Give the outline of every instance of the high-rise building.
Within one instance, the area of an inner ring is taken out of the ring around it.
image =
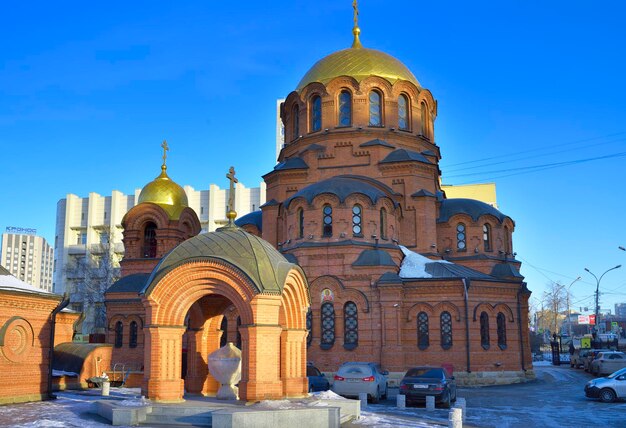
[[[0,263],[15,277],[42,290],[50,292],[53,284],[52,280],[53,274],[54,253],[52,248],[44,238],[36,235],[36,229],[13,227],[6,227],[6,232],[2,234],[2,242]]]
[[[68,266],[74,266],[89,254],[102,252],[104,244],[120,259],[124,253],[121,230],[122,219],[127,212],[138,203],[141,189],[136,189],[134,195],[127,195],[114,190],[109,197],[91,192],[88,197],[82,198],[73,194],[69,194],[57,203],[56,234],[55,238],[56,266],[54,277],[54,292],[63,293],[74,280],[68,272]],[[184,186],[190,207],[195,211],[200,221],[202,233],[212,231],[224,224],[229,190],[211,184],[207,190],[196,190],[190,186]],[[237,212],[245,214],[257,210],[265,201],[265,183],[261,182],[260,187],[247,188],[241,183],[237,183],[235,204]]]
[[[615,314],[617,318],[622,318],[626,319],[626,303],[616,303],[615,306]]]

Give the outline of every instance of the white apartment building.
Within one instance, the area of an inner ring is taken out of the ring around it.
[[[0,260],[0,264],[6,268],[11,274],[22,281],[34,286],[42,290],[50,292],[53,290],[53,273],[54,253],[53,249],[44,238],[36,235],[36,230],[32,229],[15,227],[6,227],[6,232],[2,234],[2,239]]]
[[[115,190],[109,197],[91,192],[88,197],[82,198],[73,194],[69,194],[57,203],[57,215],[56,219],[54,292],[63,293],[67,290],[72,291],[71,282],[73,278],[68,278],[68,266],[76,265],[72,262],[103,251],[102,244],[110,244],[110,248],[119,259],[123,256],[124,250],[122,242],[122,219],[128,210],[137,204],[141,189],[136,189],[134,195],[127,195]],[[201,223],[202,233],[210,232],[225,224],[229,191],[212,184],[207,190],[196,190],[190,186],[183,186],[188,198],[189,207],[195,211]],[[259,208],[265,201],[265,183],[261,181],[260,188],[247,188],[239,182],[235,185],[235,209],[240,217]]]

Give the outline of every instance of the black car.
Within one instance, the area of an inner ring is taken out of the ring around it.
[[[327,391],[330,387],[330,383],[322,373],[313,365],[309,363],[306,368],[306,372],[309,384],[309,392],[322,391]]]
[[[435,402],[440,404],[444,407],[449,408],[452,402],[456,401],[456,384],[454,376],[450,376],[445,368],[424,366],[411,368],[407,371],[400,383],[400,387],[399,394],[406,395],[406,402],[407,406],[416,402],[425,402],[427,396],[435,396]]]

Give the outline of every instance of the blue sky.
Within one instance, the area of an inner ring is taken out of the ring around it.
[[[163,138],[170,144],[168,171],[177,182],[205,190],[211,182],[226,187],[225,175],[230,164],[236,167],[240,181],[251,188],[259,185],[262,175],[274,167],[275,99],[286,96],[318,58],[351,45],[352,9],[350,0],[282,1],[265,2],[110,2],[99,4],[80,2],[15,2],[0,15],[0,143],[4,182],[0,189],[0,226],[33,227],[53,243],[56,203],[69,192],[86,197],[90,191],[108,195],[115,189],[129,194],[158,175]],[[586,267],[598,275],[617,264],[626,264],[626,253],[617,248],[626,245],[624,179],[626,164],[626,116],[625,8],[619,0],[596,3],[578,1],[436,2],[362,0],[359,6],[363,45],[387,52],[404,62],[438,101],[436,140],[442,151],[443,183],[496,182],[499,207],[517,222],[513,244],[536,302],[550,280],[567,284],[582,276],[572,287],[574,307],[591,306],[596,281],[582,269]],[[612,308],[614,302],[626,302],[626,266],[606,275],[601,284],[601,307]]]

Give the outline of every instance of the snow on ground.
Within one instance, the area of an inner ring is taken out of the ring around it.
[[[102,398],[98,390],[89,390],[84,392],[79,391],[59,392],[56,400],[35,402],[0,406],[0,427],[27,428],[101,428],[111,426],[108,421],[92,413],[93,402]],[[111,396],[115,399],[119,399],[118,403],[123,404],[127,401],[136,403],[141,397],[139,389],[129,388],[111,388]]]
[[[354,426],[373,426],[379,428],[390,428],[397,427],[401,428],[406,427],[441,427],[441,423],[431,423],[418,421],[414,419],[406,419],[388,414],[373,413],[366,411],[361,411],[361,417],[357,420],[350,423]]]
[[[316,392],[309,394],[313,397],[318,398],[316,399],[335,400],[341,400],[346,399],[330,390],[326,391]]]

